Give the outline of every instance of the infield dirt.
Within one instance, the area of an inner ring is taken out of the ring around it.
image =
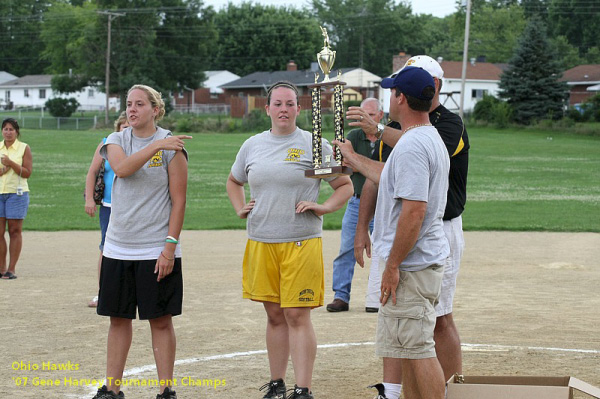
[[[600,233],[541,233],[467,232],[465,250],[455,299],[454,316],[463,344],[463,373],[474,375],[571,375],[600,387],[600,296],[598,286],[600,279]],[[86,306],[89,299],[95,294],[99,231],[79,232],[25,232],[23,252],[17,268],[18,280],[0,281],[1,324],[0,391],[4,397],[37,398],[91,398],[97,386],[79,386],[91,380],[104,378],[108,320]],[[261,305],[241,298],[241,263],[246,239],[245,231],[183,231],[182,236],[185,291],[183,315],[174,319],[177,337],[176,390],[179,398],[261,398],[259,387],[270,379],[264,341],[266,316]],[[314,398],[372,398],[376,391],[365,387],[381,380],[381,361],[375,356],[373,343],[377,315],[364,313],[364,300],[368,271],[357,266],[349,312],[331,314],[322,307],[311,312],[319,346],[313,380]],[[126,368],[130,383],[149,384],[156,378],[148,322],[134,321],[134,337]],[[323,236],[326,284],[325,303],[332,301],[331,281],[332,263],[339,248],[339,231],[326,231]],[[128,399],[155,398],[157,388],[129,386],[123,389]],[[293,368],[290,361],[286,383],[293,388]]]

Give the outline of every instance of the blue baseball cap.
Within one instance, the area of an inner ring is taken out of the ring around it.
[[[435,90],[435,86],[434,81],[430,73],[419,67],[407,66],[397,73],[395,76],[383,79],[380,84],[382,88],[394,88],[406,95],[422,100],[428,101],[433,99]],[[423,94],[424,89],[431,86],[434,90],[432,96],[427,96]]]

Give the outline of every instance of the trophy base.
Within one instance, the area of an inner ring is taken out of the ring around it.
[[[351,175],[353,172],[351,168],[346,166],[331,166],[329,167],[323,167],[315,169],[310,169],[305,171],[305,177],[312,178],[327,178],[337,176]]]

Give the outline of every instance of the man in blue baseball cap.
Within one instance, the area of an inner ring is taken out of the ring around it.
[[[394,77],[383,79],[380,86],[391,89],[390,102],[390,118],[400,123],[403,129],[401,136],[386,162],[380,177],[373,235],[373,251],[379,255],[379,267],[384,268],[381,283],[381,306],[378,317],[377,338],[377,354],[384,358],[384,377],[398,373],[400,365],[403,376],[405,399],[425,398],[438,399],[444,398],[444,375],[436,356],[433,336],[436,319],[435,306],[440,292],[444,262],[449,253],[449,246],[444,233],[442,218],[445,209],[448,186],[449,161],[448,152],[436,129],[431,125],[428,114],[435,94],[434,80],[428,72],[419,67],[405,67]]]
[[[449,184],[446,207],[443,219],[445,235],[450,245],[450,254],[445,262],[441,293],[435,308],[437,316],[434,337],[436,353],[447,380],[456,373],[462,374],[462,360],[460,339],[458,330],[453,320],[453,302],[461,259],[464,247],[464,238],[462,230],[462,213],[465,207],[469,152],[470,146],[466,129],[461,118],[443,106],[440,101],[440,94],[444,72],[439,63],[428,55],[420,55],[410,58],[400,70],[410,67],[421,67],[434,78],[436,92],[429,110],[429,121],[437,130],[445,144],[450,160]],[[371,159],[356,154],[349,143],[331,142],[338,145],[343,154],[345,163],[368,178],[363,187],[355,239],[355,256],[359,265],[363,268],[365,263],[363,252],[372,259],[366,299],[368,306],[379,306],[381,280],[378,268],[386,265],[379,262],[377,253],[371,250],[371,239],[369,235],[368,224],[374,215],[380,174],[384,165],[404,131],[398,121],[392,121],[384,126],[374,121],[360,107],[350,107],[346,118],[355,120],[349,125],[359,127],[380,137],[379,148]],[[383,384],[372,385],[380,391],[376,399],[399,399],[402,389],[401,359],[384,358],[384,375]]]

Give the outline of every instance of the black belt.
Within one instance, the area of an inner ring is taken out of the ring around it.
[[[360,194],[354,194],[353,197],[355,197],[359,199],[360,199]]]

